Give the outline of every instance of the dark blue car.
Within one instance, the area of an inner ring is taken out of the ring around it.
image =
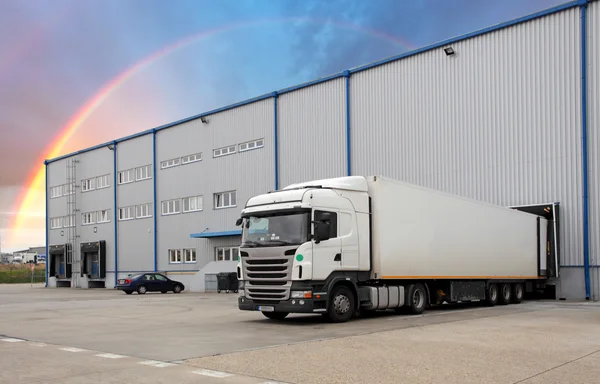
[[[147,273],[142,273],[130,276],[123,279],[119,279],[116,288],[122,290],[127,294],[132,294],[135,290],[139,294],[144,294],[147,292],[160,292],[165,293],[172,291],[175,293],[180,293],[185,288],[183,283],[170,279],[162,274],[149,272]]]

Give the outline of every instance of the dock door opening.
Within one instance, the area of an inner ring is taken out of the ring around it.
[[[57,287],[70,287],[70,282],[72,275],[72,264],[68,262],[67,251],[71,249],[71,244],[60,244],[58,245],[53,245],[49,246],[49,253],[47,261],[47,266],[50,277],[55,277],[57,280]]]
[[[89,280],[88,284],[91,287],[104,287],[104,281],[106,273],[106,244],[104,240],[94,242],[81,243],[81,276],[87,275]]]

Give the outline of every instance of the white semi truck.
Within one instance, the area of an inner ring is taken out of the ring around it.
[[[377,176],[350,176],[295,184],[281,190],[252,197],[247,202],[236,225],[243,227],[238,266],[239,293],[238,304],[240,310],[261,311],[267,318],[281,320],[291,313],[321,313],[333,322],[345,322],[359,312],[406,308],[417,315],[431,305],[484,299],[489,305],[520,303],[527,289],[543,288],[549,278],[558,274],[558,253],[555,245],[557,237],[553,205],[518,209],[496,206]]]

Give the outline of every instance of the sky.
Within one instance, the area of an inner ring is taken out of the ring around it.
[[[362,65],[561,4],[565,0],[361,0],[211,0],[52,0],[1,0],[0,5],[0,246],[2,251],[12,251],[45,244],[45,205],[43,160],[88,147],[279,89]]]

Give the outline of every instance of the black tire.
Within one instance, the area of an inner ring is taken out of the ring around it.
[[[218,293],[220,293],[222,291],[218,289],[217,292]]]
[[[174,293],[180,293],[183,289],[181,285],[179,284],[175,285],[175,286],[173,290]]]
[[[356,309],[356,303],[352,290],[346,286],[342,285],[338,285],[333,290],[330,296],[327,311],[327,317],[331,322],[338,323],[349,321],[353,316]]]
[[[164,290],[160,292],[163,294],[165,294],[169,291]]]
[[[512,285],[512,302],[516,304],[517,304],[521,303],[524,297],[524,288],[522,283],[516,283]]]
[[[145,294],[147,292],[147,288],[143,285],[139,285],[141,286],[138,286],[137,291],[138,294]]]
[[[272,320],[282,320],[286,318],[289,314],[288,312],[262,312],[263,315],[268,318]]]
[[[486,300],[485,298],[486,303],[490,306],[495,306],[497,303],[499,294],[497,285],[493,283],[490,283],[486,289]]]
[[[410,309],[411,313],[415,314],[419,314],[423,313],[427,306],[427,292],[423,284],[417,283],[419,284],[412,284],[409,286],[406,298],[406,304]]]
[[[499,285],[499,291],[498,304],[503,305],[508,305],[511,301],[512,297],[512,293],[511,286],[512,285],[503,283]]]
[[[133,291],[129,290],[127,290],[123,292],[127,293],[126,294],[130,295],[134,292]]]

